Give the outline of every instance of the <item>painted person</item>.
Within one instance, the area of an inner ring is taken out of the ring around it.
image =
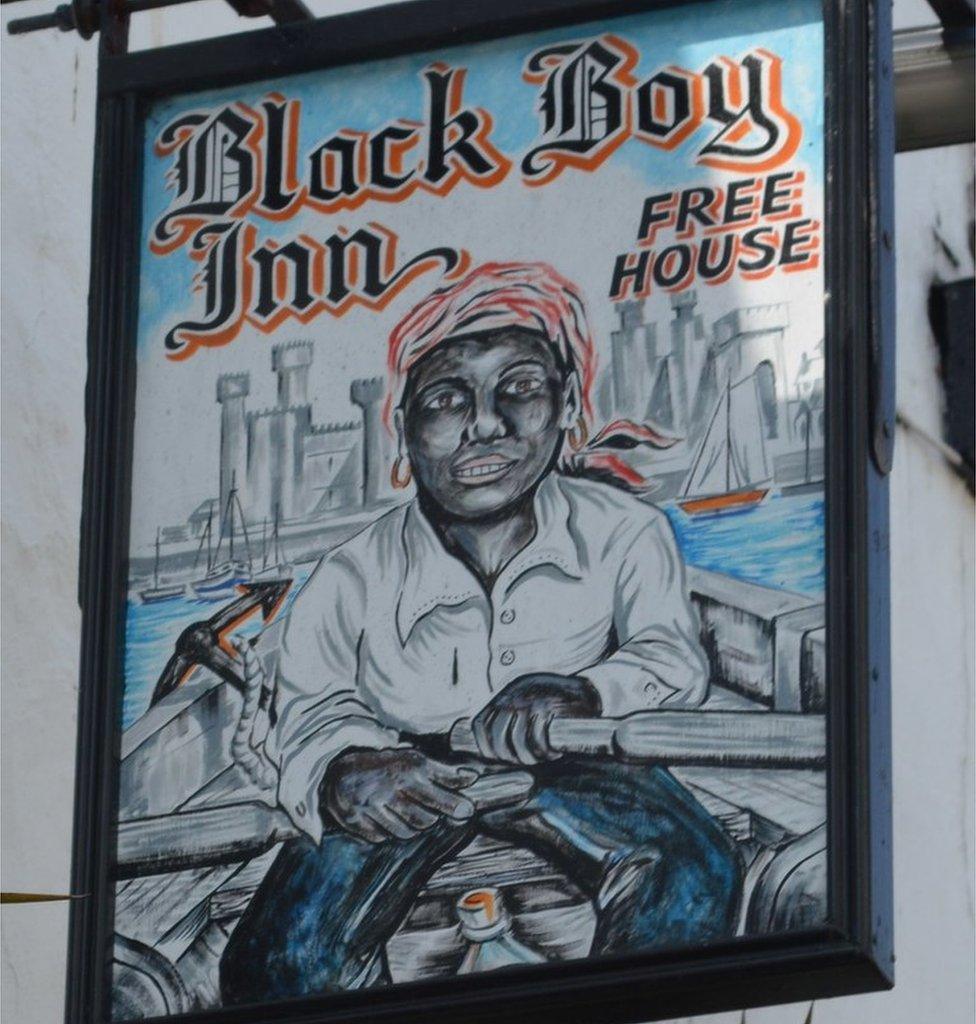
[[[391,410],[398,444],[393,484],[415,481],[416,495],[325,555],[293,604],[281,651],[270,753],[279,768],[279,801],[305,836],[285,845],[230,939],[220,969],[225,1005],[360,987],[384,979],[383,947],[429,876],[480,832],[534,849],[568,874],[592,901],[598,916],[593,955],[702,943],[732,935],[741,873],[733,845],[697,802],[663,768],[625,765],[607,758],[559,757],[548,747],[547,724],[555,717],[620,716],[649,709],[697,707],[706,695],[707,676],[696,614],[687,596],[683,563],[665,514],[617,486],[590,479],[590,473],[636,479],[617,455],[587,441],[594,354],[583,305],[572,285],[545,264],[488,264],[419,303],[390,338]],[[528,765],[536,781],[529,801],[479,815],[464,790],[488,764]],[[470,719],[483,763],[459,762],[425,738],[444,734],[460,719]],[[657,440],[649,429],[618,422],[599,436],[625,445]]]

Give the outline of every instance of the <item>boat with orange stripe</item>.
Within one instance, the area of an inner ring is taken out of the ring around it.
[[[712,515],[747,510],[762,503],[772,491],[772,477],[767,458],[757,380],[753,374],[732,385],[730,377],[716,405],[677,502],[682,511],[691,516]]]

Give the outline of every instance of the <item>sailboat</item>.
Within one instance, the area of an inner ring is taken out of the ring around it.
[[[278,579],[292,576],[294,572],[294,566],[287,560],[280,537],[280,507],[276,502],[275,509],[275,515],[270,544],[270,553],[267,538],[267,519],[262,526],[262,568],[254,573],[254,580]]]
[[[163,601],[183,595],[185,591],[185,583],[160,583],[159,573],[160,551],[160,528],[157,526],[155,545],[155,553],[153,575],[153,585],[139,591],[140,596],[143,603],[154,603]]]
[[[246,524],[236,488],[236,478],[232,476],[231,486],[223,513],[216,548],[211,551],[212,523],[212,509],[197,554],[198,559],[204,540],[208,543],[207,571],[202,578],[190,584],[199,599],[214,601],[225,600],[237,597],[237,585],[249,582],[254,575]],[[235,556],[235,521],[238,516],[245,547],[246,560]],[[221,562],[220,554],[226,532],[228,539],[228,557]]]
[[[729,377],[725,390],[719,399],[677,502],[680,508],[689,515],[711,515],[747,509],[761,503],[772,490],[772,477],[767,460],[757,382],[753,374],[733,385]]]

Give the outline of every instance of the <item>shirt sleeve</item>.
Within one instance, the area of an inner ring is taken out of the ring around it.
[[[334,553],[324,558],[294,601],[284,633],[277,672],[277,721],[268,739],[268,752],[279,768],[278,800],[298,828],[318,843],[323,832],[318,790],[330,762],[348,748],[380,749],[401,746],[397,732],[383,726],[357,685],[359,652],[364,628],[366,595],[363,575],[346,555]]]
[[[684,564],[669,522],[660,512],[627,544],[617,580],[613,621],[619,647],[599,664],[579,673],[593,684],[601,696],[604,716],[620,717],[641,710],[698,706],[706,698],[708,674],[707,662],[699,640],[699,617],[688,596]]]

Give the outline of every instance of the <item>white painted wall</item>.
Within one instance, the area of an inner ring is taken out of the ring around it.
[[[2,889],[64,893],[69,874],[79,615],[75,599],[83,450],[83,392],[96,44],[52,32],[2,41],[2,264],[0,300],[2,471]],[[922,437],[900,429],[892,485],[895,851],[897,988],[890,993],[819,1002],[812,1017],[819,1024],[970,1024],[974,1010],[974,791],[974,504],[971,496]],[[972,214],[972,147],[898,157],[898,403],[913,422],[938,437],[942,397],[924,303],[930,281],[973,273],[965,232]],[[2,1016],[12,1024],[52,1024],[61,1020],[67,913],[64,903],[5,907],[2,912]],[[134,25],[133,46],[142,48],[248,28],[218,0],[206,0],[191,7],[142,15]],[[747,1011],[748,1024],[801,1024],[806,1005]],[[896,27],[929,22],[924,0],[897,0]],[[2,19],[47,11],[56,0],[29,0],[2,8]],[[316,11],[350,9],[366,3],[312,0]],[[933,231],[938,230],[956,257],[960,268],[952,269]],[[740,1013],[701,1018],[711,1024],[742,1024]]]

